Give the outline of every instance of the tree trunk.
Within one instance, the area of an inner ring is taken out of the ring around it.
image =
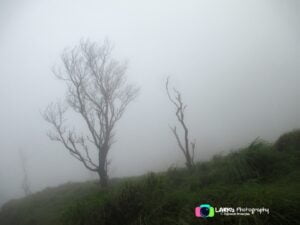
[[[103,168],[100,169],[100,167],[98,173],[100,180],[100,185],[103,189],[104,188],[108,186],[108,176],[106,170]]]
[[[192,171],[194,168],[194,163],[192,158],[189,153],[188,151],[185,155],[186,161],[186,165],[188,169],[188,170]]]
[[[107,165],[107,159],[106,161],[107,155],[107,149],[109,149],[105,147],[101,149],[100,148],[99,155],[99,167],[98,172],[100,180],[100,186],[104,188],[108,186],[108,182]]]

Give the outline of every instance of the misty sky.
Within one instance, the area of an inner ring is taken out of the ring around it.
[[[65,85],[53,77],[50,67],[60,62],[60,55],[65,47],[73,47],[82,37],[101,43],[107,36],[114,44],[115,48],[113,54],[116,59],[129,61],[128,75],[129,81],[140,86],[141,92],[137,100],[129,106],[124,116],[117,126],[117,142],[112,148],[108,156],[112,161],[109,174],[114,177],[142,174],[149,171],[160,171],[172,166],[183,166],[183,158],[168,127],[176,122],[173,108],[167,99],[164,87],[165,78],[171,74],[172,84],[182,91],[184,100],[187,104],[187,122],[190,127],[191,138],[197,140],[196,153],[198,159],[207,159],[216,153],[227,151],[246,145],[258,136],[272,142],[283,132],[300,127],[300,0],[187,0],[183,1],[159,0],[146,1],[136,0],[129,1],[73,0],[0,0],[0,199],[0,204],[9,199],[23,195],[21,187],[22,176],[18,150],[22,149],[28,156],[29,177],[34,191],[70,181],[80,181],[98,177],[87,170],[62,147],[60,143],[50,141],[46,135],[49,125],[42,118],[40,112],[52,101],[63,99]]]

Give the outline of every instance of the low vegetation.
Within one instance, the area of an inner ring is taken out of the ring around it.
[[[0,219],[1,225],[99,225],[160,225],[226,224],[261,225],[270,224],[274,225],[279,224],[289,225],[300,224],[300,163],[300,131],[296,131],[285,134],[274,144],[267,143],[261,140],[257,140],[245,148],[230,153],[226,155],[216,155],[209,161],[196,163],[192,172],[186,169],[172,168],[165,172],[155,174],[151,173],[143,176],[112,180],[109,188],[100,190],[97,184],[93,182],[67,184],[54,188],[50,188],[22,199],[10,201],[1,208]],[[255,214],[251,216],[224,216],[216,215],[212,218],[194,218],[194,208],[202,203],[207,203],[216,207],[264,207],[270,209],[270,214]]]

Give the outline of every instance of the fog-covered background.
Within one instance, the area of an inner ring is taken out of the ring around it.
[[[97,177],[88,171],[62,147],[60,143],[51,142],[45,134],[49,126],[39,114],[49,102],[62,98],[65,91],[65,85],[53,77],[50,67],[60,62],[60,54],[65,47],[73,47],[82,37],[101,43],[107,36],[114,44],[115,48],[113,54],[118,60],[129,60],[129,68],[127,72],[130,81],[139,85],[142,91],[137,100],[131,104],[117,127],[117,142],[112,148],[109,155],[112,161],[109,173],[111,177],[138,175],[150,171],[160,171],[172,166],[183,166],[183,158],[167,125],[176,123],[173,107],[167,99],[164,87],[164,79],[170,74],[175,86],[182,91],[184,100],[187,104],[187,122],[190,127],[191,138],[197,140],[197,158],[205,160],[216,153],[240,147],[249,143],[259,136],[269,141],[275,140],[282,132],[300,127],[300,23],[300,2],[296,0],[191,0],[179,1],[169,0],[135,1],[71,0],[1,0],[0,7],[0,203],[23,195],[21,187],[22,175],[18,150],[22,149],[28,157],[28,171],[32,189],[36,191],[70,181],[81,181]]]

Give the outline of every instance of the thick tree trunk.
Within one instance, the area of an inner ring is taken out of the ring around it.
[[[107,173],[105,169],[99,169],[98,173],[100,180],[100,186],[104,188],[108,186],[108,177]]]
[[[105,187],[104,188],[108,186],[108,182],[107,165],[107,149],[108,149],[107,147],[103,147],[99,152],[99,167],[98,172],[100,180],[100,183],[101,187]]]

